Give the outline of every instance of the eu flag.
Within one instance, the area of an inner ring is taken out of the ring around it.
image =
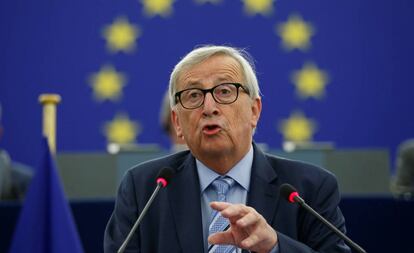
[[[37,169],[28,191],[24,205],[21,212],[19,220],[17,224],[10,250],[10,253],[26,252],[39,253],[66,253],[78,253],[83,252],[82,246],[77,232],[69,206],[64,194],[57,172],[55,163],[49,149],[46,138],[42,143],[43,156],[40,165]]]
[[[300,142],[332,142],[336,148],[386,148],[393,153],[401,142],[414,137],[412,68],[414,56],[414,36],[412,25],[414,18],[414,0],[341,0],[293,0],[289,1],[269,0],[89,0],[73,0],[67,1],[47,0],[0,1],[0,101],[2,105],[2,123],[6,132],[0,144],[18,161],[32,165],[40,156],[39,151],[29,147],[37,146],[37,133],[41,132],[41,108],[37,104],[40,93],[58,93],[62,98],[57,117],[57,151],[104,151],[108,143],[131,144],[156,144],[167,149],[170,143],[159,124],[159,112],[171,71],[180,58],[198,45],[209,44],[228,45],[247,49],[255,59],[262,96],[263,109],[254,139],[259,143],[265,143],[271,149],[280,149],[285,140]]]

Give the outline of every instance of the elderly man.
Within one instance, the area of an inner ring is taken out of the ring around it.
[[[262,108],[258,82],[250,59],[243,50],[221,46],[205,46],[193,50],[178,63],[171,74],[169,90],[172,109],[172,120],[178,137],[186,140],[189,150],[141,164],[128,171],[120,186],[114,210],[105,232],[104,246],[105,252],[114,252],[119,248],[154,189],[154,180],[160,168],[171,167],[175,172],[169,186],[159,194],[127,247],[127,252],[250,252],[350,252],[349,248],[327,228],[312,216],[296,206],[288,203],[279,195],[279,186],[285,182],[295,186],[309,204],[341,230],[345,231],[344,219],[338,207],[340,198],[335,177],[327,171],[308,164],[283,159],[263,153],[253,142],[253,136]]]

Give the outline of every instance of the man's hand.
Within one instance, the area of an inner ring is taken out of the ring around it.
[[[268,253],[275,246],[278,241],[277,235],[274,230],[258,212],[254,209],[245,205],[239,204],[234,204],[223,202],[211,202],[210,206],[214,209],[220,212],[222,216],[229,219],[230,224],[230,228],[226,231],[213,234],[208,238],[209,244],[231,244],[241,248],[260,253]]]

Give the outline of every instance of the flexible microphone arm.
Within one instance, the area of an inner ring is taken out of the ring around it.
[[[165,168],[160,171],[159,175],[156,180],[157,184],[157,185],[155,189],[138,218],[131,229],[125,240],[117,252],[118,253],[123,253],[130,240],[135,232],[141,221],[147,212],[152,203],[157,195],[161,187],[166,187],[170,178],[171,178],[172,174],[173,174],[172,169],[168,168]]]
[[[297,203],[308,211],[323,223],[327,226],[341,238],[352,248],[356,250],[357,252],[362,253],[366,253],[366,251],[360,246],[354,242],[341,231],[323,217],[312,208],[300,197],[298,193],[294,187],[288,184],[283,184],[280,188],[281,195],[285,196],[288,201],[292,203]]]
[[[118,251],[118,253],[123,253],[128,243],[132,237],[132,236],[140,223],[142,219],[145,215],[148,209],[152,203],[162,185],[161,183],[158,183],[156,188],[155,189],[146,205],[133,226],[122,245],[121,246]]]

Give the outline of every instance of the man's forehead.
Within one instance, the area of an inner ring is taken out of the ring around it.
[[[234,82],[236,81],[240,82],[243,75],[241,65],[237,60],[230,56],[226,55],[214,55],[192,66],[190,66],[182,70],[178,77],[178,85],[196,85],[204,83],[206,79],[211,79],[215,82]]]

